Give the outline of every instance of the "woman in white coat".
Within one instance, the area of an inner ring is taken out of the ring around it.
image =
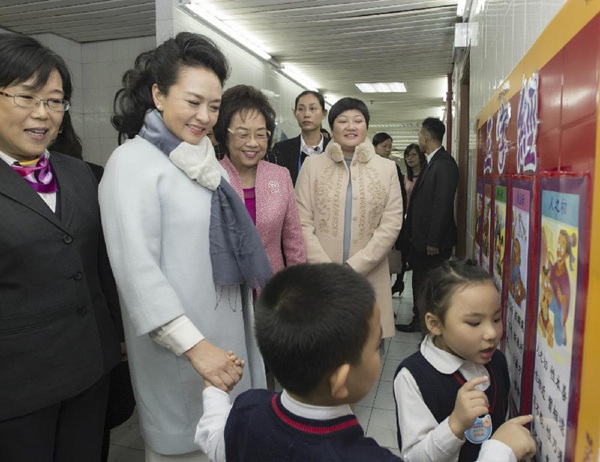
[[[206,135],[217,121],[223,84],[229,72],[227,60],[211,41],[197,34],[181,33],[150,52],[144,53],[137,58],[135,67],[125,74],[122,89],[116,94],[113,124],[127,141],[115,150],[108,162],[100,189],[101,212],[108,250],[120,297],[132,378],[146,450],[146,461],[196,461],[202,455],[193,440],[196,426],[202,413],[202,388],[205,380],[226,391],[242,378],[234,390],[235,395],[252,387],[265,386],[264,367],[253,337],[251,297],[247,288],[257,288],[270,276],[270,267],[260,240],[242,202],[223,178],[225,173],[216,160],[212,146]],[[245,372],[227,356],[230,350],[246,362]],[[238,238],[242,232],[243,255],[230,243]]]
[[[322,155],[312,157],[306,160],[300,172],[296,185],[296,195],[303,233],[307,248],[307,259],[309,263],[333,262],[347,265],[370,280],[376,292],[376,300],[381,310],[382,337],[387,338],[395,335],[387,255],[395,242],[402,225],[402,196],[395,162],[376,155],[374,147],[366,135],[370,116],[367,106],[360,99],[344,98],[333,104],[328,116],[333,138]]]

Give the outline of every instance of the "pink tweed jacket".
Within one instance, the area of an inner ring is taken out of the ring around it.
[[[260,161],[257,167],[255,187],[256,201],[256,226],[271,264],[274,274],[283,269],[283,267],[306,262],[306,250],[293,187],[289,172],[286,168],[264,161]],[[231,185],[243,201],[243,191],[240,179],[236,169],[228,157],[224,157],[220,162],[229,175]]]

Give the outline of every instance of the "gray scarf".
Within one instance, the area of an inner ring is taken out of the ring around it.
[[[221,285],[235,285],[242,284],[255,289],[264,286],[272,274],[272,269],[259,235],[244,205],[237,194],[222,175],[211,144],[206,136],[197,146],[183,142],[170,132],[164,123],[161,114],[155,109],[147,112],[139,136],[152,143],[168,156],[171,161],[191,178],[203,186],[213,191],[211,202],[211,213],[209,233],[211,262],[214,282]]]

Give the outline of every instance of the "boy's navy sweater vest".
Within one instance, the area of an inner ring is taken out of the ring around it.
[[[401,362],[395,373],[394,380],[402,368],[407,368],[413,376],[421,392],[425,403],[432,413],[439,424],[450,415],[454,408],[458,391],[466,381],[458,371],[453,374],[444,374],[435,369],[425,358],[419,350]],[[485,366],[489,373],[490,379],[490,385],[485,392],[488,398],[493,427],[493,432],[504,423],[508,407],[508,396],[510,384],[506,358],[502,352],[496,350],[493,355],[491,361]],[[477,460],[481,444],[472,444],[467,439],[460,450],[458,462],[471,462]],[[403,448],[398,424],[398,439],[399,449]]]
[[[397,462],[402,460],[386,449],[381,447],[371,438],[366,437],[356,417],[352,414],[327,421],[302,418],[291,413],[282,406],[280,394],[258,389],[244,392],[235,401],[228,417],[224,433],[225,439],[226,457],[228,462],[248,461],[257,462],[310,462],[324,461],[357,462],[374,461]]]

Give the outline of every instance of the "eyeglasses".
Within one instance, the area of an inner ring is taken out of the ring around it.
[[[70,107],[70,102],[64,99],[52,98],[44,100],[34,95],[22,94],[17,94],[13,95],[0,91],[0,95],[12,98],[17,106],[30,109],[35,107],[37,108],[42,102],[50,109],[56,112],[66,112]]]
[[[254,137],[255,140],[260,143],[265,142],[270,138],[271,132],[267,130],[260,130],[252,134],[250,130],[240,128],[233,130],[228,128],[227,131],[237,139],[240,141],[246,142],[250,141],[251,137]]]

